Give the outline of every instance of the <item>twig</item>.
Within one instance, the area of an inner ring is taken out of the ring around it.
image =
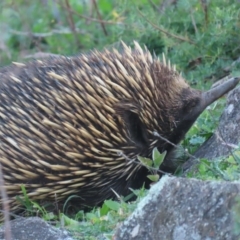
[[[193,14],[193,10],[191,9],[190,11],[192,22],[195,32],[196,35],[198,35],[198,31],[195,20]]]
[[[11,240],[11,228],[10,223],[9,208],[8,199],[6,191],[4,185],[4,181],[3,177],[2,166],[0,162],[0,184],[1,192],[2,204],[3,208],[5,231],[4,236],[5,234],[5,240]]]
[[[68,0],[65,0],[65,3],[67,11],[67,19],[73,34],[74,35],[75,41],[78,47],[82,46],[81,45],[79,38],[77,35],[75,24],[73,18],[71,14],[71,7]]]
[[[38,59],[42,58],[57,57],[61,57],[61,55],[57,54],[50,53],[46,52],[36,52],[36,53],[24,56],[23,58],[26,59],[33,58]]]
[[[117,24],[128,25],[125,23],[121,22],[109,21],[97,19],[86,16],[78,13],[72,9],[69,9],[70,12],[81,18],[83,18],[90,21],[95,22],[107,24]],[[67,7],[60,5],[64,8],[65,8]]]
[[[217,140],[219,140],[220,144],[224,146],[226,146],[227,150],[228,148],[228,153],[230,153],[236,161],[234,154],[233,155],[233,150],[238,148],[239,146],[236,145],[231,143],[226,142],[224,139],[220,128],[219,127],[215,133],[215,137],[216,135]]]
[[[52,30],[51,32],[45,33],[35,33],[28,31],[30,32],[23,32],[12,29],[10,29],[9,32],[16,35],[28,36],[30,35],[34,37],[41,38],[47,37],[57,34],[61,35],[62,34],[68,34],[72,33],[72,31],[68,29],[62,30]],[[81,34],[85,33],[83,31],[79,29],[75,29],[77,33],[83,33]]]
[[[152,0],[148,0],[148,1],[154,10],[158,11],[159,13],[159,9],[156,5]]]
[[[98,17],[100,21],[101,22],[99,22],[102,28],[105,35],[106,37],[108,35],[107,31],[103,22],[102,23],[102,18],[99,11],[96,1],[97,0],[92,0],[94,6],[96,10]]]
[[[145,165],[139,161],[135,159],[131,159],[127,156],[121,152],[119,152],[118,155],[124,157],[125,159],[126,160],[130,162],[131,163],[132,163],[146,167]],[[162,170],[154,168],[155,167],[150,167],[148,166],[147,168],[150,170],[159,172],[160,173],[165,175],[172,176],[172,174],[170,173],[168,173]]]
[[[205,22],[206,27],[208,24],[208,10],[207,1],[205,0],[200,0],[200,2],[202,6],[204,12]]]
[[[155,136],[163,140],[167,143],[168,143],[174,147],[177,148],[179,148],[179,146],[173,143],[167,139],[165,138],[155,131],[154,133],[153,131],[154,136]],[[191,155],[188,151],[184,149],[184,154],[185,152],[187,156],[192,158],[197,159],[195,156]]]
[[[191,44],[195,44],[194,45],[196,44],[192,41],[188,39],[181,36],[178,36],[172,33],[170,33],[164,29],[159,27],[159,26],[156,25],[151,22],[143,15],[139,9],[137,9],[140,15],[150,24],[155,28],[160,31],[173,38],[177,39],[181,41],[187,42]]]

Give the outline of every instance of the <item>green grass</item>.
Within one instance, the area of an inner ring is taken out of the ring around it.
[[[227,75],[239,75],[240,68],[239,63],[233,64],[239,57],[240,53],[240,10],[240,1],[224,0],[207,1],[208,5],[204,7],[200,0],[178,0],[176,5],[171,5],[161,11],[161,0],[136,0],[132,1],[126,0],[101,0],[97,1],[99,15],[95,6],[78,0],[70,0],[68,7],[63,3],[67,1],[34,1],[24,0],[19,1],[3,0],[0,4],[0,66],[6,65],[13,61],[27,61],[29,56],[39,52],[67,55],[74,55],[94,48],[98,49],[118,47],[120,39],[131,45],[133,40],[137,40],[142,45],[146,45],[152,52],[161,57],[162,51],[176,65],[178,69],[193,87],[203,90],[207,89],[217,80]],[[94,209],[89,212],[77,212],[70,216],[65,216],[62,209],[57,215],[34,202],[29,199],[23,187],[23,197],[19,200],[26,210],[26,216],[38,215],[58,226],[64,226],[72,232],[77,239],[110,239],[117,225],[132,213],[137,203],[147,192],[143,189],[133,191],[138,196],[136,202],[128,203],[123,199],[119,201],[106,201],[102,207]],[[211,105],[207,110],[203,112],[182,142],[182,147],[192,154],[210,137],[216,128],[225,103],[224,97]],[[205,180],[234,180],[239,179],[240,167],[240,150],[236,149],[233,155],[210,162],[206,159],[200,159],[197,173],[189,173],[187,177],[194,177]],[[46,2],[50,5],[43,5]]]
[[[98,239],[111,239],[117,226],[129,216],[133,212],[137,205],[140,201],[146,195],[148,191],[146,189],[142,188],[138,190],[132,190],[132,194],[116,201],[110,200],[105,200],[101,207],[95,208],[88,212],[85,212],[81,210],[69,216],[66,215],[60,211],[58,214],[48,211],[42,206],[35,202],[30,200],[24,187],[22,187],[23,197],[17,197],[18,201],[21,203],[25,210],[23,216],[27,217],[32,216],[38,216],[57,227],[63,227],[69,231],[75,239],[89,240]],[[132,195],[136,196],[136,200],[131,202],[125,200],[128,198],[133,196]]]

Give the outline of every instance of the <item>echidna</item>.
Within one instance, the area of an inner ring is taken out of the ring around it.
[[[176,70],[171,65],[152,56],[147,49],[142,49],[136,41],[133,51],[123,43],[123,51],[111,50],[97,51],[73,57],[58,57],[42,60],[37,60],[24,64],[15,64],[0,71],[0,161],[2,165],[7,193],[10,199],[11,210],[18,206],[14,196],[21,195],[21,184],[25,185],[29,198],[36,200],[46,199],[54,201],[65,201],[69,195],[79,195],[78,204],[93,206],[99,204],[105,199],[115,197],[114,191],[120,195],[126,195],[130,188],[138,188],[142,186],[149,171],[137,161],[137,156],[150,157],[154,146],[161,152],[167,151],[167,155],[163,165],[167,170],[170,165],[172,153],[175,147],[170,143],[178,144],[202,111],[210,104],[229,90],[236,86],[238,79],[233,79],[209,91],[203,93],[190,87]]]

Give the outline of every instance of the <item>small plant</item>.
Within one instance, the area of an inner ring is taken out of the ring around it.
[[[22,205],[24,206],[27,212],[32,212],[33,210],[33,204],[31,200],[29,198],[27,194],[27,192],[24,185],[21,185],[21,189],[23,194],[23,198],[21,198],[18,196],[16,196],[17,201]]]
[[[165,151],[161,154],[156,147],[155,147],[152,152],[152,159],[139,156],[138,155],[138,160],[145,166],[153,173],[147,176],[151,181],[156,182],[159,180],[159,173],[158,175],[159,169],[165,157],[167,152]]]
[[[27,192],[23,184],[21,187],[21,189],[23,194],[23,198],[16,196],[17,201],[23,206],[24,206],[25,211],[25,215],[28,216],[40,216],[45,220],[53,220],[57,218],[52,212],[47,212],[44,207],[39,205],[39,204],[35,202],[30,200],[27,194]]]
[[[194,177],[205,180],[221,180],[230,181],[239,180],[240,178],[240,148],[236,148],[232,153],[232,154],[226,157],[221,157],[210,161],[206,159],[199,159],[199,162],[198,167],[196,172],[189,172],[187,176],[190,177]]]
[[[79,237],[76,239],[98,239],[101,235],[103,239],[112,239],[115,229],[118,224],[123,221],[133,212],[136,207],[137,203],[147,194],[143,187],[142,189],[138,190],[133,190],[133,193],[137,196],[137,200],[131,203],[129,201],[128,203],[123,200],[119,201],[109,200],[105,200],[102,206],[98,208],[96,208],[89,212],[85,213],[83,211],[79,211],[73,218],[69,218],[69,217],[63,214],[60,215],[60,219],[61,225],[66,227],[74,236]]]

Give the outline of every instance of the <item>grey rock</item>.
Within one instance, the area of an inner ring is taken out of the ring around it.
[[[240,140],[240,87],[233,90],[229,93],[226,106],[224,111],[220,118],[219,125],[217,129],[210,139],[209,139],[195,152],[194,157],[189,159],[183,166],[184,171],[192,169],[196,163],[196,158],[205,158],[211,160],[221,156],[226,156],[230,155],[232,150],[239,144]]]
[[[193,179],[180,178],[165,176],[150,189],[149,193],[139,204],[137,208],[133,213],[117,230],[114,237],[115,240],[129,240],[133,239],[144,240],[223,240],[229,239],[234,240],[240,239],[240,235],[234,235],[234,220],[232,212],[232,208],[235,202],[235,197],[240,194],[240,182],[226,182],[204,181]]]
[[[52,226],[48,224],[43,220],[41,218],[35,217],[31,217],[29,218],[19,218],[10,222],[11,226],[11,230],[12,240],[74,240],[70,236],[66,230],[59,229]],[[0,229],[0,240],[4,240],[4,232],[5,230],[3,225]]]

